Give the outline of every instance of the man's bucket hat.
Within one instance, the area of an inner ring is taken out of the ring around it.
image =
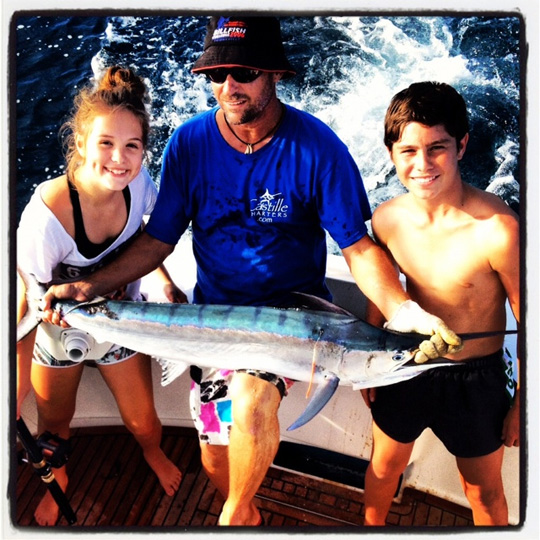
[[[272,72],[285,72],[284,78],[290,77],[296,73],[285,56],[279,21],[273,17],[211,17],[208,23],[203,55],[195,62],[192,71],[196,73],[203,73],[207,70],[223,67],[243,67]]]

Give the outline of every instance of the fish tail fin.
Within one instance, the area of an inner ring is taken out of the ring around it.
[[[39,312],[38,305],[39,299],[45,294],[45,289],[37,280],[33,275],[28,274],[18,267],[17,271],[25,285],[26,292],[27,308],[26,312],[17,324],[17,341],[21,340],[39,325],[41,321],[41,317]]]
[[[292,431],[302,426],[308,422],[321,411],[328,402],[335,392],[339,383],[339,378],[334,375],[328,377],[324,383],[320,384],[310,401],[303,412],[296,421],[287,428],[287,431]]]

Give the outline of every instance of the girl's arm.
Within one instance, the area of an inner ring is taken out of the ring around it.
[[[164,264],[162,264],[153,272],[163,284],[163,290],[165,295],[169,302],[174,303],[188,303],[188,299],[184,292],[174,283],[169,273]]]

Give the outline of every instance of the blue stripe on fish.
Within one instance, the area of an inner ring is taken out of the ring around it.
[[[178,375],[189,365],[233,370],[252,369],[267,371],[293,380],[308,381],[321,385],[303,413],[291,428],[305,424],[325,406],[339,384],[351,386],[356,389],[386,385],[409,379],[428,369],[443,365],[455,365],[445,360],[415,364],[412,360],[420,342],[428,337],[417,334],[397,334],[371,325],[337,308],[329,312],[297,308],[284,308],[218,305],[198,305],[115,301],[102,299],[84,303],[69,301],[57,301],[55,305],[70,326],[86,331],[98,342],[112,342],[175,364],[177,368],[169,368],[168,373]],[[29,311],[25,317],[26,322],[17,327],[19,340],[28,327],[40,323],[36,314],[36,301],[43,293],[42,288],[35,292],[35,284],[26,276],[22,276],[26,280]]]

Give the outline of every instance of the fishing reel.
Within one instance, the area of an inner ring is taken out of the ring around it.
[[[46,431],[36,439],[36,444],[41,451],[44,459],[49,466],[53,468],[59,468],[63,466],[67,463],[70,454],[72,450],[70,441]],[[29,458],[22,461],[30,462]]]

